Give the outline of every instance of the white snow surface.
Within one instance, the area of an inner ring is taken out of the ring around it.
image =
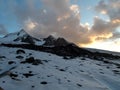
[[[25,51],[25,53],[17,54],[16,53],[17,50],[21,48],[10,48],[2,46],[0,48],[0,87],[4,89],[5,90],[120,90],[120,67],[119,67],[114,64],[105,63],[102,61],[92,60],[87,58],[86,57],[84,61],[82,57],[80,57],[72,59],[63,59],[63,57],[48,53],[31,50],[23,49],[21,49]],[[30,58],[28,57],[33,57],[36,59],[40,60],[43,64],[35,65],[30,64],[32,63],[22,63],[20,62],[25,61],[26,58]],[[26,77],[24,75],[25,73],[32,73],[33,75],[34,76]],[[16,74],[19,76],[15,77],[10,77],[10,73]],[[16,56],[21,56],[24,58],[20,59],[16,58]],[[117,62],[115,63],[120,63],[120,61],[118,60],[113,60]],[[10,64],[9,63],[10,61],[14,61],[14,63]],[[44,84],[40,83],[42,82],[47,82]]]

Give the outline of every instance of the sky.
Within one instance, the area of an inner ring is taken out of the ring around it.
[[[52,35],[57,38],[58,37],[63,37],[69,41],[75,43],[81,47],[95,48],[107,50],[120,52],[120,0],[0,0],[0,35],[1,37],[9,33],[15,32],[21,30],[19,29],[23,29],[27,32],[34,37],[39,38],[48,37],[46,36]]]

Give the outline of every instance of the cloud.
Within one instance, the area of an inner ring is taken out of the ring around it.
[[[106,2],[102,0],[101,0],[95,8],[96,11],[101,13],[104,14],[108,15],[110,19],[113,23],[118,23],[120,26],[120,0],[109,0]]]
[[[120,34],[120,32],[119,32],[116,30],[119,26],[120,28],[120,0],[107,0],[106,2],[102,0],[101,0],[95,8],[96,12],[98,12],[102,14],[106,14],[110,19],[109,22],[105,23],[103,20],[103,23],[100,24],[99,22],[99,27],[97,27],[102,29],[102,30],[106,29],[104,32],[107,30],[107,32],[111,33],[112,35],[109,39],[111,40],[119,38]],[[100,25],[103,24],[102,26]],[[99,31],[101,31],[100,29]]]
[[[0,35],[6,35],[8,33],[6,29],[3,24],[0,24]]]
[[[87,30],[89,31],[85,33],[87,34],[81,35],[84,36],[83,39],[84,37],[83,41],[85,38],[90,41],[85,42],[87,43],[83,42],[85,43],[81,42],[80,41],[80,45],[85,45],[99,41],[108,40],[108,39],[113,37],[113,31],[115,30],[115,26],[110,22],[105,21],[99,18],[100,17],[95,17],[94,20],[93,26]]]
[[[119,26],[120,22],[120,11],[119,0],[109,0],[109,2],[100,1],[96,7],[95,8],[96,11],[109,16],[110,20],[111,21],[106,21],[99,18],[100,17],[95,17],[93,21],[94,22],[92,26],[90,27],[89,23],[83,24],[79,21],[82,17],[80,15],[80,10],[79,6],[75,4],[73,5],[71,5],[70,0],[25,0],[20,3],[22,3],[21,5],[17,2],[13,2],[15,3],[11,6],[13,11],[14,11],[14,16],[15,14],[18,21],[24,28],[28,33],[37,38],[39,38],[46,37],[50,35],[54,35],[56,37],[63,37],[70,41],[82,46],[85,45],[93,43],[98,41],[102,41],[114,39],[118,38],[119,34],[118,31],[116,34],[116,28]],[[117,38],[116,36],[117,33]]]
[[[83,29],[85,29],[81,26],[80,25],[80,20],[79,9],[78,5],[70,5],[69,0],[41,0],[41,4],[43,4],[44,5],[39,8],[41,9],[36,8],[34,4],[35,2],[31,4],[28,4],[32,1],[27,0],[29,1],[25,2],[25,6],[27,6],[27,8],[23,9],[24,6],[20,7],[21,6],[16,6],[16,8],[15,13],[18,18],[18,19],[24,27],[26,31],[27,31],[34,36],[38,38],[41,37],[45,37],[51,34],[57,37],[64,37],[71,41],[71,40],[74,41],[74,39],[72,37],[77,37],[76,38],[80,35],[80,28]],[[71,37],[71,34],[73,36]]]
[[[108,7],[107,4],[102,0],[101,0],[95,8],[96,11],[102,13],[100,14],[107,14],[107,13],[108,9],[107,11]],[[105,12],[106,13],[104,13],[104,12]]]

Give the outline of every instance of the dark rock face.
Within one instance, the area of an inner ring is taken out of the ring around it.
[[[44,39],[45,42],[44,45],[49,46],[51,46],[55,44],[56,39],[51,35]]]
[[[17,38],[12,41],[19,41],[31,44],[35,44],[35,41],[39,41],[39,40],[29,35],[26,31],[22,29],[21,31],[17,33]]]
[[[21,56],[16,56],[17,59],[23,59],[25,57]]]
[[[16,77],[18,77],[18,75],[11,72],[9,75],[11,78]]]
[[[22,38],[22,42],[26,42],[31,44],[35,44],[35,43],[32,37],[30,36],[26,36],[26,38]]]
[[[1,86],[0,89],[0,90],[4,90]]]
[[[55,42],[55,46],[65,46],[71,43],[67,42],[64,38],[58,38]]]
[[[35,74],[27,73],[22,74],[27,78],[31,76],[35,76],[33,75]]]
[[[69,56],[71,58],[78,57],[83,56],[81,57],[86,57],[87,55],[87,58],[99,60],[103,60],[104,58],[109,59],[120,59],[120,56],[116,56],[111,54],[104,53],[94,52],[89,51],[83,48],[81,48],[73,44],[69,44],[65,46],[56,46],[52,47],[40,46],[29,44],[18,44],[20,45],[12,44],[1,44],[1,45],[9,47],[15,47],[27,49],[40,51],[52,53],[57,55],[65,57],[63,56]]]
[[[19,41],[27,43],[34,44],[35,43],[32,37],[28,35],[24,35],[26,36],[16,38],[14,41]]]
[[[14,64],[16,64],[16,62],[14,61],[9,61],[8,63],[9,65]]]
[[[69,44],[71,44],[63,38],[60,38],[56,39],[51,35],[49,36],[48,37],[44,39],[45,43],[44,45],[49,46],[65,46]]]
[[[69,44],[65,46],[59,46],[53,47],[52,51],[53,49],[54,52],[52,53],[54,53],[61,56],[70,56],[70,58],[77,57],[81,56],[90,55],[93,53],[91,52],[90,52],[85,49],[80,48],[76,46],[73,44]]]
[[[25,63],[29,63],[33,65],[36,65],[43,64],[41,60],[37,59],[34,59],[34,57],[30,57],[28,58],[24,61],[20,62],[24,64]]]
[[[48,83],[45,81],[43,81],[39,84],[43,84],[44,85]]]
[[[0,56],[0,58],[7,58],[4,56]]]

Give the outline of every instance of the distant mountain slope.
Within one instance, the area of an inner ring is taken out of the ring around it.
[[[0,58],[0,86],[1,90],[119,90],[120,84],[120,61],[115,62],[113,62],[117,60],[108,60],[104,61],[100,60],[95,60],[83,57],[79,57],[72,59],[65,58],[61,56],[59,56],[49,53],[32,50],[25,49],[19,48],[10,48],[2,46],[0,48]]]
[[[92,52],[98,52],[103,53],[107,53],[120,56],[120,52],[111,51],[99,49],[91,48],[84,48]]]
[[[0,90],[119,90],[120,88],[120,58],[119,54],[115,56],[114,52],[110,53],[111,52],[105,52],[97,50],[87,49],[81,48],[76,45],[73,43],[69,42],[63,38],[55,38],[51,35],[46,38],[41,39],[39,40],[32,37],[23,30],[22,31],[11,34],[9,34],[3,38],[0,39]]]
[[[64,56],[64,57],[69,56],[71,58],[82,56],[87,57],[93,59],[103,60],[104,58],[109,59],[120,59],[120,56],[118,55],[113,55],[110,53],[99,52],[99,50],[94,52],[88,49],[78,47],[78,46],[73,43],[69,42],[63,38],[55,38],[52,36],[51,35],[46,38],[40,39],[39,40],[35,38],[34,38],[28,34],[23,30],[22,30],[19,32],[15,33],[6,35],[3,39],[0,40],[1,44],[1,45],[9,47],[17,47],[27,49],[42,51],[52,53],[57,55]]]

